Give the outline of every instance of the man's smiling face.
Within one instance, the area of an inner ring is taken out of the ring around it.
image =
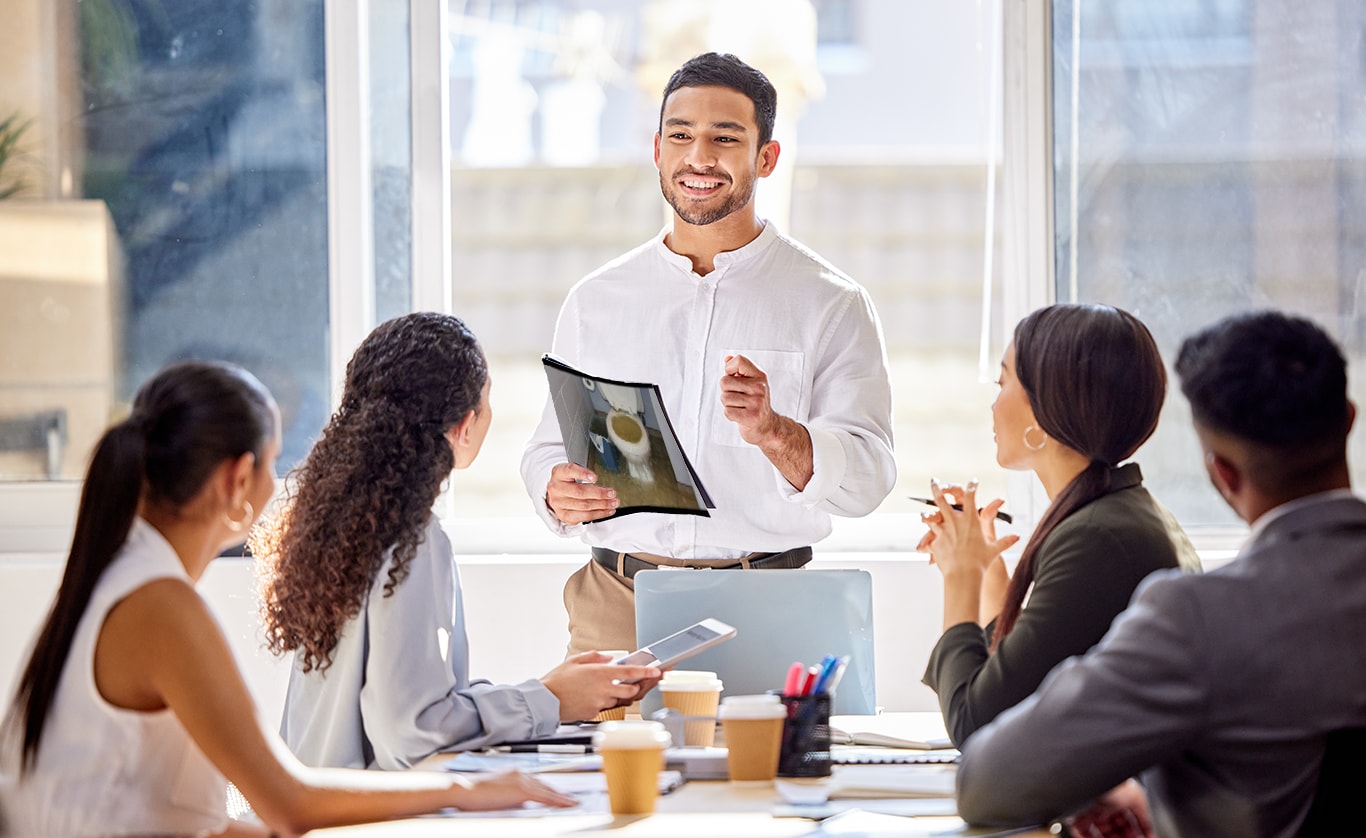
[[[682,87],[672,93],[664,105],[661,130],[655,141],[655,162],[659,170],[661,192],[678,216],[688,224],[699,226],[715,223],[750,205],[753,201],[756,178],[769,175],[777,155],[764,153],[773,143],[760,149],[753,103],[742,93],[725,86]]]

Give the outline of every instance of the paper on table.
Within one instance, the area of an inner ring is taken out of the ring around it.
[[[830,783],[829,798],[834,799],[906,797],[954,797],[956,768],[951,766],[893,764],[889,765],[847,765],[835,767]]]
[[[942,721],[936,719],[937,724],[929,724],[921,714],[890,714],[874,716],[846,715],[831,716],[831,744],[878,746],[926,750],[949,749],[953,747],[951,740],[943,733]]]
[[[817,804],[836,799],[941,798],[952,799],[955,792],[956,767],[933,765],[841,765],[835,766],[831,776],[817,781],[782,779],[776,780],[776,789],[783,799],[792,804]]]
[[[461,752],[441,765],[445,770],[459,772],[492,772],[516,770],[525,773],[564,772],[589,772],[600,771],[602,764],[602,756],[594,754],[505,753]]]
[[[952,764],[959,762],[960,752],[955,749],[927,750],[878,746],[839,745],[831,745],[831,763],[836,764]]]
[[[607,794],[606,775],[600,772],[588,773],[561,773],[541,775],[538,779],[562,793],[574,795]],[[660,772],[658,781],[660,794],[667,794],[678,788],[684,781],[679,771],[666,770]]]
[[[906,817],[852,809],[824,820],[813,836],[857,835],[872,838],[879,836],[946,836],[967,834],[967,825],[957,816],[933,817]]]
[[[777,804],[770,812],[775,817],[795,817],[816,820],[823,820],[844,812],[855,810],[917,818],[936,817],[956,817],[955,800],[943,798],[884,798],[835,801],[813,804]]]

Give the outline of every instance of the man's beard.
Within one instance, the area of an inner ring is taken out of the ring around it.
[[[754,180],[751,176],[744,178],[723,203],[713,208],[706,208],[695,204],[687,197],[679,194],[673,178],[688,172],[678,172],[671,178],[666,178],[661,170],[659,178],[662,194],[678,216],[690,225],[697,226],[705,226],[721,220],[746,206],[752,199],[754,192]],[[735,180],[721,174],[730,186],[736,187]]]

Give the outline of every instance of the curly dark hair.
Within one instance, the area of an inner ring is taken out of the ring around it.
[[[386,597],[405,579],[442,484],[454,467],[454,456],[445,434],[472,412],[478,412],[488,373],[485,357],[474,335],[458,317],[433,313],[414,313],[389,320],[370,333],[349,361],[341,404],[305,461],[291,473],[281,513],[252,532],[251,548],[258,561],[262,613],[268,649],[279,655],[294,649],[304,671],[327,669],[344,624],[359,613],[390,550],[394,559],[384,588]]]

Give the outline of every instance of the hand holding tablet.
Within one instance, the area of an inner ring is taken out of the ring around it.
[[[662,669],[672,666],[685,659],[735,636],[737,629],[716,619],[708,618],[676,633],[646,646],[612,662],[621,665],[655,665]]]

